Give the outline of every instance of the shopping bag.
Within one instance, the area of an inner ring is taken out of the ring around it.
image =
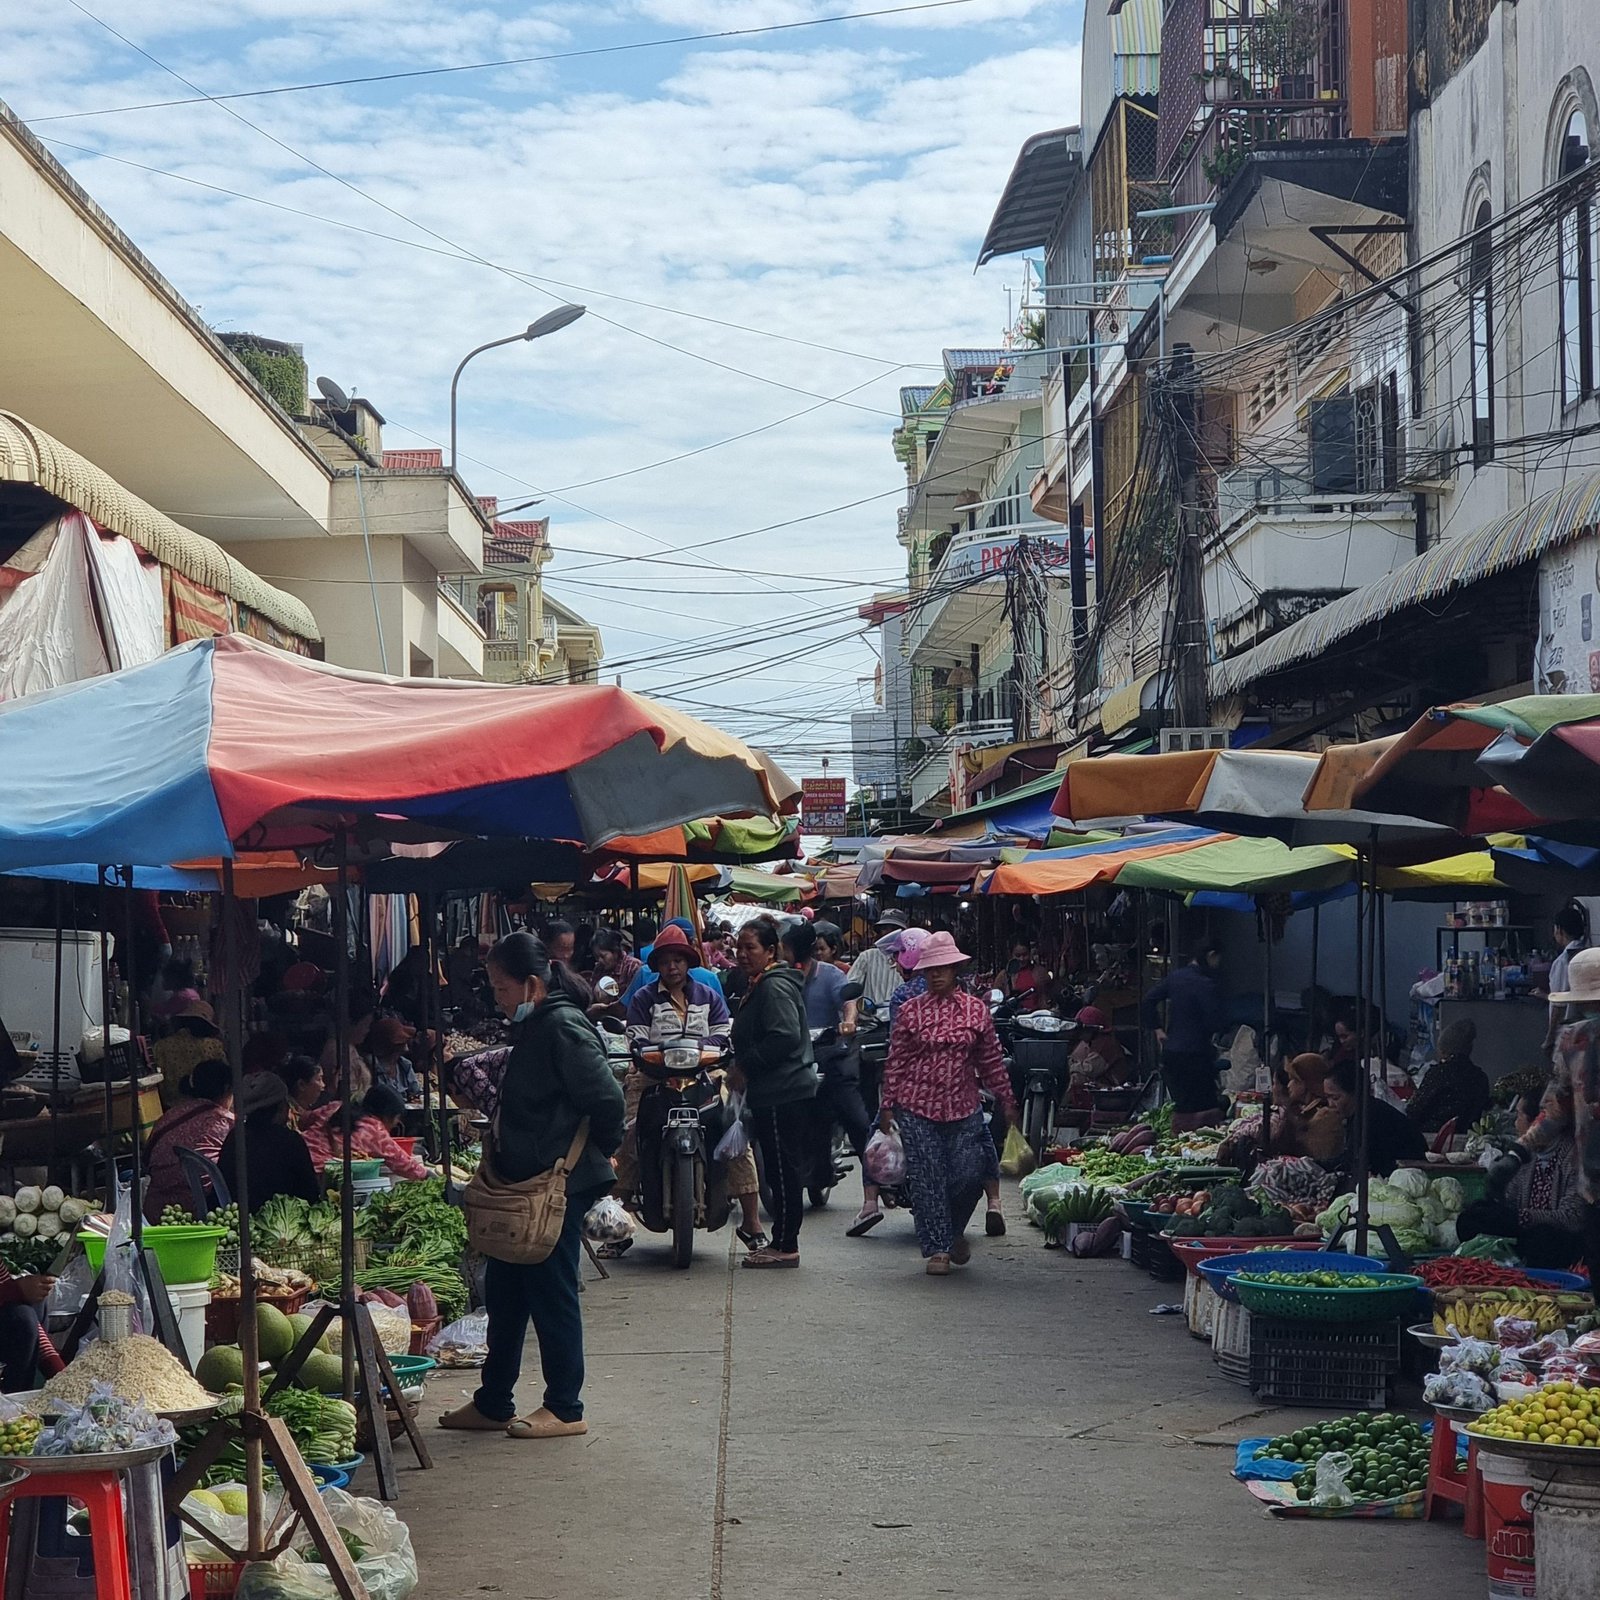
[[[748,1129],[743,1119],[745,1096],[737,1092],[730,1095],[727,1104],[727,1110],[731,1120],[728,1128],[713,1150],[713,1160],[720,1162],[732,1161],[748,1153],[750,1146]]]
[[[863,1153],[863,1166],[866,1178],[876,1185],[888,1187],[898,1185],[906,1179],[906,1160],[903,1144],[897,1127],[892,1125],[887,1133],[880,1129],[874,1132]]]
[[[1006,1177],[1019,1178],[1029,1175],[1036,1166],[1035,1154],[1017,1126],[1013,1123],[1007,1131],[1000,1159],[1000,1170]]]

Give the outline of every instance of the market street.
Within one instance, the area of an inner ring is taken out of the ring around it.
[[[1228,1472],[1235,1441],[1301,1424],[1315,1412],[1264,1412],[1221,1376],[1179,1318],[1148,1315],[1177,1292],[1116,1260],[1077,1261],[1045,1249],[1008,1185],[1009,1237],[975,1242],[973,1266],[942,1281],[924,1276],[903,1215],[860,1242],[842,1237],[855,1197],[848,1182],[825,1213],[807,1214],[800,1273],[741,1273],[719,1248],[681,1275],[667,1265],[663,1241],[646,1234],[603,1284],[586,1267],[590,1436],[549,1444],[429,1431],[437,1471],[403,1471],[401,1507],[422,1558],[421,1596],[503,1594],[518,1600],[598,1600],[646,1592],[657,1600],[1012,1595],[1070,1592],[1090,1599],[1180,1592],[1194,1600],[1267,1594],[1288,1569],[1303,1600],[1482,1591],[1484,1550],[1454,1523],[1277,1521],[1258,1506]],[[470,1378],[441,1372],[429,1384],[426,1422],[470,1392]],[[531,1343],[520,1397],[538,1400]]]

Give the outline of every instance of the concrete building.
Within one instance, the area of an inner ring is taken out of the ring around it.
[[[198,534],[271,586],[316,617],[317,648],[336,664],[403,675],[482,676],[485,640],[474,606],[463,605],[446,576],[480,571],[492,519],[436,451],[384,451],[381,416],[369,400],[308,398],[305,363],[297,347],[244,334],[221,339],[8,109],[0,104],[0,406],[25,428],[56,441],[176,528]],[[571,643],[570,672],[597,658],[598,639],[577,619],[565,624]]]
[[[858,788],[872,791],[880,802],[898,803],[902,795],[907,765],[907,748],[919,731],[913,715],[911,666],[904,646],[908,596],[902,591],[879,594],[858,609],[858,615],[876,631],[878,664],[874,676],[874,709],[851,713],[853,779]]]

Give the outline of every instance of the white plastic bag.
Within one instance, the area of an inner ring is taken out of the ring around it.
[[[725,1162],[733,1160],[746,1154],[751,1149],[748,1131],[743,1120],[744,1097],[741,1093],[730,1096],[728,1107],[731,1118],[730,1126],[713,1150],[713,1160]]]
[[[874,1132],[863,1153],[863,1166],[866,1176],[875,1184],[882,1186],[893,1186],[904,1182],[906,1174],[906,1157],[898,1128],[892,1124],[887,1134],[880,1128]]]
[[[1323,1455],[1316,1464],[1315,1486],[1311,1504],[1321,1507],[1344,1507],[1355,1503],[1355,1497],[1348,1487],[1347,1480],[1354,1464],[1352,1457],[1343,1451]]]
[[[607,1195],[591,1206],[583,1218],[582,1229],[584,1237],[595,1245],[617,1243],[634,1236],[634,1222],[616,1196]]]
[[[327,1489],[320,1498],[336,1527],[357,1541],[364,1551],[354,1564],[371,1600],[406,1600],[418,1586],[419,1572],[409,1532],[392,1509],[375,1500],[355,1497],[337,1489]],[[291,1547],[271,1562],[252,1563],[243,1569],[236,1592],[237,1600],[338,1600],[338,1592],[325,1566],[320,1563],[308,1534],[301,1530]]]
[[[426,1353],[436,1358],[442,1367],[475,1367],[481,1365],[487,1354],[487,1311],[479,1310],[463,1317],[441,1329],[428,1344]]]

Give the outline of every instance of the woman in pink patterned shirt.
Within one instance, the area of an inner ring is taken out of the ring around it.
[[[987,1005],[957,987],[957,969],[968,960],[949,933],[938,932],[926,940],[914,969],[927,979],[927,992],[903,1003],[894,1022],[882,1086],[880,1126],[887,1130],[893,1120],[904,1145],[914,1200],[913,1216],[928,1274],[943,1275],[971,1258],[964,1232],[987,1183],[998,1178],[995,1146],[980,1111],[979,1088],[987,1088],[997,1101],[997,1115],[1008,1121],[1016,1116],[1013,1092]]]

